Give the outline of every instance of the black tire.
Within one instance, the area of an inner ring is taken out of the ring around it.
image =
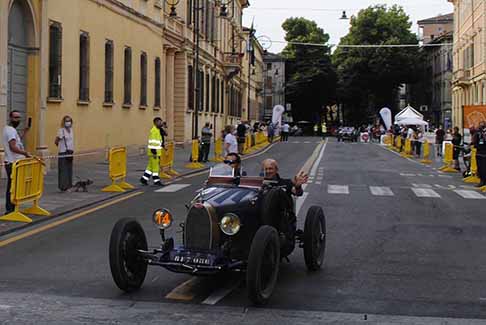
[[[112,231],[110,240],[109,253],[110,267],[113,279],[117,286],[122,290],[126,292],[132,292],[138,290],[143,284],[147,271],[147,263],[137,252],[138,249],[143,250],[147,250],[147,242],[145,234],[140,224],[134,218],[123,218],[116,223]]]
[[[311,206],[308,211],[306,216],[304,230],[304,257],[306,265],[309,271],[315,271],[321,268],[324,261],[326,240],[326,226],[325,217],[322,208],[318,206]]]
[[[248,260],[246,279],[249,300],[256,305],[263,305],[267,303],[271,296],[275,287],[277,280],[279,271],[280,255],[279,239],[276,229],[270,226],[262,226],[258,230],[253,239]]]

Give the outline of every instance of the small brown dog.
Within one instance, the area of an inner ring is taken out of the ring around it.
[[[88,192],[88,186],[94,183],[93,182],[91,179],[81,180],[78,176],[79,181],[77,181],[71,189],[71,191],[78,192],[81,188],[82,190],[82,192]]]

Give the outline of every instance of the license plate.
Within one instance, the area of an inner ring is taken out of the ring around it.
[[[176,255],[174,258],[174,262],[191,264],[206,265],[210,265],[210,260],[208,256],[194,256],[180,255]]]

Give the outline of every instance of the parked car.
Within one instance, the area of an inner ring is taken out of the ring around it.
[[[342,127],[338,132],[338,141],[346,141],[357,142],[359,137],[359,130],[353,127]]]
[[[292,223],[295,219],[295,204],[285,189],[265,180],[261,177],[237,177],[232,169],[225,165],[218,165],[212,168],[205,186],[188,205],[188,211],[184,222],[179,225],[182,235],[182,245],[175,245],[175,239],[165,237],[165,230],[173,226],[174,215],[165,208],[157,209],[152,215],[153,224],[160,230],[161,241],[157,248],[148,249],[145,233],[140,224],[134,218],[123,218],[116,223],[111,234],[109,252],[110,266],[113,279],[117,286],[125,292],[131,292],[140,288],[144,282],[148,265],[155,265],[163,267],[172,272],[190,274],[194,276],[207,275],[215,275],[225,272],[246,272],[246,283],[249,299],[256,305],[264,304],[269,300],[277,281],[280,261],[290,255],[296,247],[303,247],[305,264],[310,271],[315,271],[321,268],[324,259],[326,239],[326,223],[322,207],[312,205],[307,212],[303,231],[296,230]]]

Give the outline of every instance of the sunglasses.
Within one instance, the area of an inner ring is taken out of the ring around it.
[[[224,160],[223,162],[226,164],[234,164],[238,162],[234,160],[233,160]]]

